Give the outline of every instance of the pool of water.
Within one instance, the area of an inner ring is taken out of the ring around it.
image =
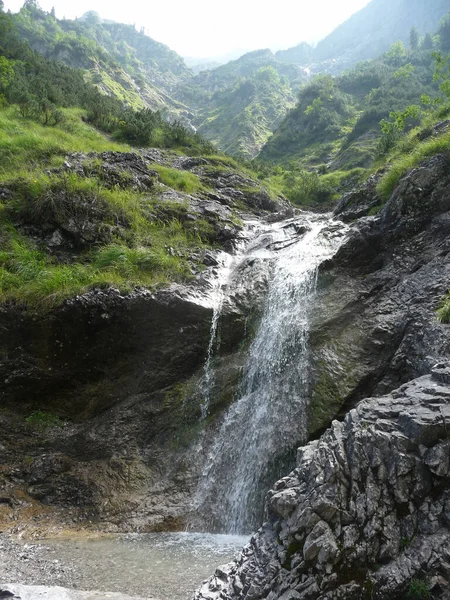
[[[63,584],[82,590],[95,590],[117,592],[146,597],[153,596],[160,600],[188,600],[194,591],[208,576],[212,575],[216,567],[230,561],[248,541],[249,537],[193,533],[159,533],[157,534],[132,534],[110,539],[79,541],[45,541],[46,550],[59,561],[68,566],[67,581]]]

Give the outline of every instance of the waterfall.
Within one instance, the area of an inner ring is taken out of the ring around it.
[[[206,528],[231,533],[251,532],[261,520],[264,495],[277,462],[283,460],[297,445],[306,441],[307,429],[308,365],[308,335],[310,318],[314,305],[318,266],[337,250],[344,233],[343,225],[310,214],[308,226],[302,229],[294,221],[273,225],[269,235],[267,231],[248,248],[244,259],[269,261],[270,273],[266,298],[262,316],[250,349],[236,400],[228,410],[210,448],[193,504],[193,511]]]
[[[212,284],[212,304],[213,312],[210,331],[210,337],[207,351],[207,355],[203,370],[203,376],[200,383],[201,403],[201,416],[202,420],[206,419],[209,413],[210,398],[211,392],[212,363],[217,343],[218,325],[224,298],[226,285],[230,272],[233,261],[233,257],[226,253],[221,253],[218,264],[218,268],[215,273],[215,277]]]

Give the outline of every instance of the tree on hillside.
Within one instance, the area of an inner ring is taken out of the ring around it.
[[[441,21],[441,26],[439,30],[440,46],[442,51],[446,52],[450,52],[450,13]]]
[[[4,10],[4,4],[3,0],[0,0],[0,12],[3,12]]]
[[[32,12],[37,9],[40,9],[40,5],[39,7],[37,0],[25,0],[22,9],[28,10],[31,12]]]
[[[404,44],[400,41],[396,41],[385,54],[386,62],[394,66],[398,66],[402,64],[403,61],[406,57],[406,52]]]
[[[424,50],[433,50],[434,48],[434,44],[432,35],[428,32],[423,39],[422,43],[421,44],[421,49]]]
[[[410,31],[409,37],[409,41],[410,49],[414,51],[418,49],[419,43],[419,34],[416,28],[413,26]]]

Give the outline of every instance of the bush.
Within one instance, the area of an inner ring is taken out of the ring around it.
[[[41,410],[37,410],[32,413],[25,419],[28,424],[37,429],[42,430],[46,429],[50,427],[59,427],[63,426],[63,422],[56,415]]]
[[[301,172],[291,173],[284,177],[284,183],[283,192],[289,200],[296,204],[301,205],[305,204],[307,205],[324,203],[330,199],[333,194],[333,190],[328,184],[324,182],[316,172],[300,171]]]
[[[430,588],[428,582],[423,580],[417,579],[412,579],[408,587],[407,596],[408,600],[430,600],[431,596]]]

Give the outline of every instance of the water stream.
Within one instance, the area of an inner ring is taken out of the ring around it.
[[[310,315],[314,308],[314,295],[316,290],[318,266],[336,251],[344,235],[343,225],[311,214],[301,228],[295,221],[274,224],[254,240],[241,260],[268,261],[270,276],[263,314],[249,351],[238,395],[226,414],[209,451],[193,504],[193,511],[207,530],[235,533],[251,532],[261,521],[264,495],[281,464],[285,469],[290,455],[296,446],[306,441],[307,425],[309,363],[308,342]]]
[[[175,533],[155,533],[153,534],[132,534],[97,540],[69,540],[63,541],[47,540],[41,544],[40,559],[44,558],[48,561],[65,565],[61,575],[53,584],[83,590],[96,590],[112,592],[120,592],[131,596],[154,597],[160,600],[188,600],[201,582],[213,572],[217,566],[229,562],[248,541],[245,537],[207,534]],[[39,584],[48,583],[34,578],[28,583]]]
[[[207,352],[207,357],[204,366],[202,379],[200,383],[201,401],[201,412],[202,420],[206,419],[209,413],[212,378],[212,364],[217,344],[218,325],[224,299],[225,295],[225,289],[234,259],[234,256],[223,252],[218,258],[218,266],[216,270],[216,276],[212,281],[212,304],[213,312],[210,331],[210,337]]]
[[[202,384],[204,419],[208,414],[220,314],[228,296],[240,290],[254,290],[246,278],[263,281],[257,289],[266,289],[261,316],[252,340],[236,398],[223,418],[210,446],[192,508],[197,518],[192,522],[207,530],[238,534],[252,531],[261,523],[264,497],[280,466],[285,474],[289,465],[289,455],[306,440],[309,374],[308,341],[310,318],[313,311],[319,265],[337,250],[345,234],[345,227],[322,216],[308,215],[300,218],[266,226],[259,224],[252,229],[257,232],[251,243],[248,236],[232,256],[219,260],[212,290],[213,316]],[[42,550],[52,562],[64,565],[59,578],[51,583],[82,589],[95,589],[144,596],[152,595],[162,600],[187,600],[202,580],[213,572],[217,565],[228,562],[247,541],[247,537],[196,533],[154,534],[118,536],[94,541],[45,542]],[[37,580],[30,574],[30,583],[49,583]]]

